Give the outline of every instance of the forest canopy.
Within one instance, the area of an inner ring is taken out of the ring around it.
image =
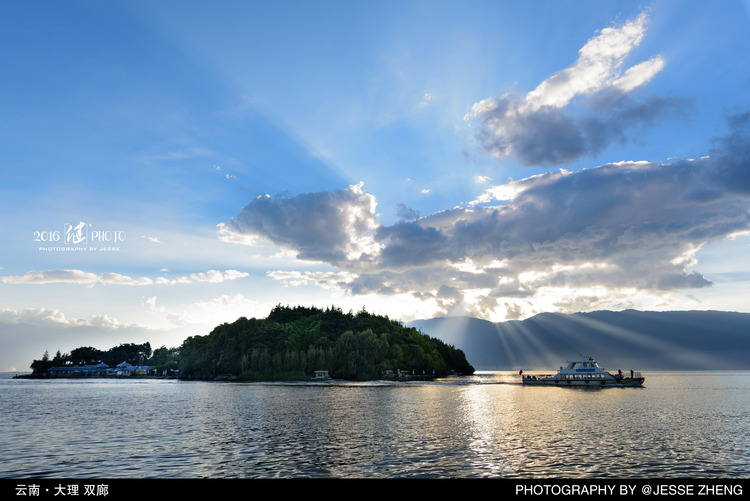
[[[293,307],[277,305],[265,319],[242,317],[233,322],[219,325],[208,334],[188,337],[179,348],[162,347],[152,351],[149,342],[141,345],[124,344],[106,351],[84,346],[64,355],[59,352],[52,359],[46,352],[41,360],[34,360],[31,366],[35,374],[41,374],[53,366],[103,364],[113,366],[121,362],[151,366],[159,372],[178,369],[181,379],[211,379],[230,376],[242,380],[292,380],[309,379],[317,370],[326,370],[331,378],[351,380],[370,380],[379,378],[387,371],[402,371],[412,374],[426,374],[444,377],[452,373],[473,374],[475,370],[468,362],[463,351],[384,316],[374,315],[363,309],[355,314],[333,307],[325,309],[299,306]]]
[[[218,325],[209,335],[189,337],[180,348],[180,377],[204,379],[227,374],[246,380],[308,379],[317,370],[327,370],[332,378],[355,380],[377,379],[386,371],[404,371],[417,374],[433,374],[439,378],[453,373],[472,374],[475,370],[467,361],[462,351],[386,317],[372,314],[363,309],[356,314],[333,307],[325,310],[302,306],[292,307],[277,305],[265,319],[240,318],[234,322]]]

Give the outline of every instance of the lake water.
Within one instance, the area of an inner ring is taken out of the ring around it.
[[[39,380],[0,378],[0,478],[524,478],[747,478],[750,474],[750,372],[647,373],[644,388],[581,389],[521,386],[515,374],[499,372],[427,382],[401,383],[225,383],[154,380],[81,379]]]

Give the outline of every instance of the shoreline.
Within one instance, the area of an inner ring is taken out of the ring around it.
[[[218,382],[291,382],[303,381],[301,382],[317,381],[322,382],[335,380],[331,378],[287,379],[282,379],[274,380],[270,379],[254,380],[247,380],[236,377],[220,376],[213,378],[187,378],[175,376],[120,375],[46,375],[24,374],[13,375],[11,379],[56,380],[109,379],[126,380],[170,380],[193,381]],[[439,378],[435,376],[427,375],[406,375],[398,377],[381,377],[364,381],[389,381],[396,382],[419,381],[432,381]],[[452,375],[446,377],[464,377],[462,376]]]
[[[180,379],[176,376],[159,376],[137,375],[75,375],[57,376],[28,374],[17,374],[11,378],[14,379],[40,379],[47,380],[70,379]]]

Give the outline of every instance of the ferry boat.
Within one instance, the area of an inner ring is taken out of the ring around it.
[[[557,374],[551,375],[523,375],[523,371],[518,371],[524,385],[539,385],[571,387],[632,387],[641,386],[645,380],[641,373],[632,371],[624,374],[620,370],[614,375],[603,368],[591,357],[583,357],[579,360],[566,361],[567,368],[561,367]]]

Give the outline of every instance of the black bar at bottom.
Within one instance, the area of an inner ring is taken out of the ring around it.
[[[274,499],[285,493],[299,495],[302,488],[307,497],[330,496],[339,493],[382,495],[392,499],[395,490],[407,486],[418,489],[420,500],[430,495],[432,499],[444,499],[455,494],[475,497],[469,489],[480,485],[492,488],[492,497],[507,496],[522,499],[547,498],[571,498],[581,496],[594,496],[598,499],[624,499],[645,496],[650,498],[669,497],[690,497],[736,499],[750,495],[750,479],[587,479],[583,480],[537,479],[452,479],[448,478],[380,479],[324,479],[0,479],[0,499],[127,499],[131,501],[139,498],[186,499],[250,499],[270,493],[264,489],[271,487]]]

